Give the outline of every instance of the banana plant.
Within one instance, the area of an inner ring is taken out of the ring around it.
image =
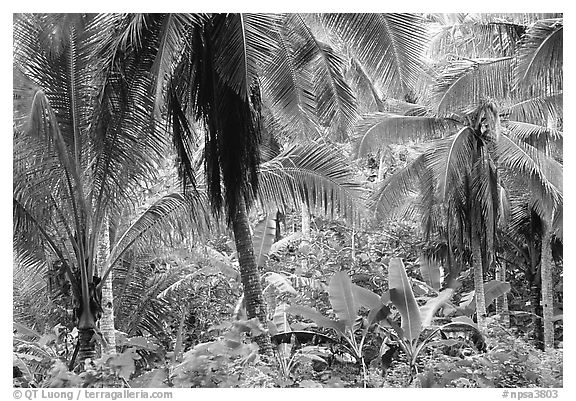
[[[392,336],[398,343],[400,347],[407,355],[409,362],[411,374],[411,379],[418,373],[416,364],[420,354],[441,331],[451,329],[470,330],[478,333],[482,337],[477,325],[468,317],[462,316],[454,318],[451,322],[438,326],[433,324],[434,315],[444,305],[449,302],[455,291],[454,287],[449,287],[439,292],[437,296],[428,300],[425,304],[419,307],[415,297],[403,263],[400,258],[392,258],[389,265],[389,300],[397,309],[401,316],[401,324],[399,325],[387,316],[383,319],[387,324],[380,326]]]
[[[366,367],[363,354],[363,349],[369,330],[374,323],[387,317],[390,311],[386,305],[387,301],[371,291],[354,284],[346,272],[341,271],[334,274],[330,281],[328,289],[329,300],[337,319],[330,319],[311,307],[299,305],[292,305],[286,310],[290,313],[299,315],[311,320],[318,326],[334,330],[338,336],[342,345],[362,366],[365,385],[367,380]],[[370,311],[366,319],[358,314],[361,307],[365,308]]]
[[[318,333],[303,331],[293,331],[287,319],[287,304],[283,303],[276,307],[273,319],[269,324],[269,330],[271,334],[271,339],[274,346],[274,351],[281,375],[286,380],[291,379],[293,369],[305,360],[314,361],[327,365],[329,363],[322,357],[330,351],[324,347],[320,347],[321,344],[334,343],[335,340],[327,336]],[[300,346],[303,342],[309,345]]]

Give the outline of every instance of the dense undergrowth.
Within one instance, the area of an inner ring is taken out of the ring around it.
[[[546,354],[535,346],[527,327],[503,324],[501,317],[492,311],[482,347],[464,330],[451,332],[451,337],[435,335],[411,362],[388,323],[381,321],[371,324],[368,308],[362,307],[358,310],[358,323],[351,327],[354,334],[337,335],[333,328],[320,327],[312,320],[297,313],[286,313],[288,305],[303,305],[332,320],[337,317],[331,299],[331,279],[344,271],[351,283],[380,296],[390,290],[389,268],[394,257],[402,257],[417,302],[421,306],[434,297],[420,273],[418,256],[425,247],[433,245],[417,241],[414,226],[407,223],[393,223],[387,231],[355,231],[339,223],[315,219],[310,242],[302,242],[298,236],[289,237],[300,229],[296,215],[286,217],[283,233],[287,240],[271,251],[263,278],[270,322],[266,328],[246,319],[242,312],[240,282],[235,274],[231,248],[224,238],[211,242],[211,249],[223,258],[215,259],[196,252],[182,250],[154,260],[147,279],[148,284],[155,283],[154,291],[136,295],[146,298],[149,309],[158,313],[147,317],[145,309],[138,310],[117,332],[117,355],[103,355],[69,372],[67,365],[74,350],[76,331],[59,323],[46,335],[20,324],[15,326],[14,349],[14,385],[24,387],[470,387],[562,387],[562,348]],[[275,349],[274,355],[260,355],[256,344],[250,339],[265,329],[272,335]],[[462,283],[453,298],[453,305],[459,305],[470,286],[465,274]],[[402,309],[390,304],[386,321],[400,323]],[[449,309],[445,304],[435,316],[435,325],[449,321]],[[122,294],[118,293],[117,316],[131,316],[123,311]],[[174,306],[171,313],[161,313],[166,302]],[[281,340],[277,333],[294,332]],[[158,319],[154,326],[145,324],[150,319]],[[360,355],[354,355],[352,344],[356,344]],[[299,333],[318,333],[316,338]],[[429,334],[422,331],[419,342]],[[52,303],[64,302],[59,298]],[[283,320],[279,322],[279,309]],[[55,322],[60,315],[52,316]]]

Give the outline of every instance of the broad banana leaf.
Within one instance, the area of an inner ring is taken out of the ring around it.
[[[389,265],[389,287],[390,299],[399,311],[401,315],[401,327],[405,338],[411,343],[419,337],[422,329],[422,324],[420,316],[420,312],[409,281],[403,264],[400,258],[392,258]]]
[[[288,306],[285,302],[276,307],[273,319],[274,326],[278,333],[282,333],[292,331],[290,326],[287,319],[287,312]]]
[[[329,284],[329,300],[335,313],[339,320],[345,323],[346,327],[351,328],[354,324],[358,315],[359,303],[355,292],[352,288],[352,283],[350,278],[345,272],[341,271],[334,274]]]
[[[425,283],[438,292],[441,289],[442,275],[441,267],[438,261],[433,259],[428,258],[423,255],[419,256],[420,272]]]
[[[310,307],[305,306],[301,305],[291,305],[287,310],[288,313],[297,314],[302,316],[313,321],[316,325],[320,327],[331,328],[335,330],[340,334],[345,335],[345,322],[338,320],[338,321],[330,319],[321,314],[321,313]]]
[[[268,258],[269,253],[275,237],[276,223],[275,225],[276,216],[275,212],[267,214],[265,219],[259,222],[254,229],[253,240],[255,257],[256,257],[258,267],[264,267]]]
[[[359,286],[353,283],[352,284],[352,290],[354,294],[355,298],[358,303],[358,305],[367,308],[369,311],[382,305],[381,297],[376,294],[370,290]]]
[[[492,280],[484,283],[485,299],[486,308],[493,303],[497,298],[507,293],[511,288],[510,283],[496,280]],[[459,308],[456,309],[461,313],[469,316],[474,314],[476,310],[476,305],[475,298],[473,295],[471,301],[467,305],[462,303],[461,303]]]

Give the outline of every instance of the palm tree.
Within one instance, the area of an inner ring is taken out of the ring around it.
[[[56,264],[65,272],[75,299],[75,316],[79,333],[78,356],[81,360],[94,357],[97,323],[102,313],[101,293],[107,274],[97,267],[97,253],[105,215],[117,215],[119,210],[131,207],[130,199],[135,198],[140,182],[153,175],[156,163],[165,147],[164,135],[159,132],[150,116],[153,104],[147,93],[150,83],[147,72],[151,63],[150,58],[125,58],[121,69],[111,67],[118,54],[111,52],[102,29],[108,22],[108,17],[64,14],[36,15],[16,15],[14,22],[14,172],[13,180],[14,248],[17,259],[33,275]],[[178,200],[193,209],[199,205],[193,195]],[[111,252],[110,258],[117,257],[128,243],[120,241]]]
[[[190,156],[195,125],[200,125],[204,129],[206,184],[213,211],[218,216],[223,209],[228,223],[233,229],[240,262],[242,280],[246,296],[248,318],[257,317],[265,323],[265,310],[248,225],[247,215],[258,189],[259,142],[261,134],[263,102],[270,107],[283,129],[305,133],[310,121],[317,122],[322,130],[335,131],[337,135],[345,135],[356,118],[354,96],[343,78],[343,61],[330,45],[313,34],[312,26],[323,23],[355,49],[358,59],[398,91],[410,90],[420,64],[418,55],[424,34],[419,17],[412,15],[368,15],[362,14],[314,16],[246,14],[156,14],[146,15],[116,16],[120,39],[116,42],[119,48],[136,53],[150,49],[155,56],[151,71],[156,83],[157,115],[166,112],[180,160],[180,175],[184,183],[193,182],[193,171]],[[269,348],[269,341],[264,337],[256,339],[265,353]],[[187,117],[191,117],[197,124],[191,124]],[[146,43],[142,38],[151,38]]]
[[[388,140],[405,136],[425,138],[439,137],[450,125],[458,129],[457,134],[439,140],[429,147],[413,162],[395,176],[384,182],[374,195],[374,205],[380,213],[387,211],[417,187],[421,196],[417,199],[425,233],[441,229],[450,247],[457,245],[471,250],[478,311],[478,320],[481,326],[485,309],[483,305],[483,273],[494,261],[497,225],[505,211],[506,193],[499,176],[504,173],[524,176],[529,183],[537,210],[542,216],[558,207],[562,200],[561,165],[545,153],[543,148],[529,138],[539,137],[541,141],[551,130],[533,123],[542,116],[547,120],[556,118],[558,99],[562,92],[561,63],[561,19],[539,21],[520,30],[522,39],[518,42],[518,30],[503,29],[499,24],[479,26],[488,36],[481,36],[473,49],[490,48],[495,52],[493,29],[501,35],[506,32],[505,46],[501,43],[501,53],[480,59],[458,59],[433,67],[439,69],[432,92],[433,103],[394,114],[380,113],[366,117],[359,125],[360,131],[359,151]],[[461,35],[466,41],[472,38]],[[450,256],[447,264],[453,265]],[[455,270],[450,277],[457,275]]]

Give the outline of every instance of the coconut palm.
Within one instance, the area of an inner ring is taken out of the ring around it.
[[[424,30],[417,16],[408,14],[374,15],[359,14],[314,16],[301,15],[229,14],[156,14],[115,16],[119,39],[115,42],[119,50],[136,53],[151,50],[154,55],[151,73],[155,80],[156,115],[164,115],[170,125],[180,162],[180,175],[184,183],[192,182],[194,176],[189,152],[194,142],[194,127],[202,126],[205,142],[206,184],[213,211],[218,216],[223,209],[227,221],[234,231],[247,303],[248,318],[257,317],[264,323],[265,312],[258,273],[253,254],[247,215],[258,189],[259,144],[261,133],[263,103],[270,108],[284,130],[305,133],[310,126],[344,137],[356,118],[354,97],[343,77],[343,60],[326,40],[314,34],[313,27],[322,24],[336,34],[355,51],[356,56],[369,69],[377,73],[397,91],[409,91],[419,68],[419,52],[423,47]],[[269,340],[257,339],[263,351],[269,350]]]
[[[58,264],[70,283],[75,300],[75,315],[79,336],[78,347],[80,359],[94,357],[97,324],[102,312],[101,304],[102,272],[97,265],[97,253],[104,215],[116,216],[119,210],[131,207],[131,199],[135,198],[141,182],[152,175],[166,142],[150,117],[153,104],[147,93],[150,81],[147,75],[151,61],[147,57],[124,59],[122,69],[111,69],[106,57],[113,59],[118,55],[111,54],[101,30],[106,21],[106,16],[66,15],[51,14],[47,15],[17,15],[14,21],[14,183],[13,191],[14,247],[17,259],[32,275]],[[178,200],[194,209],[199,204],[193,195]],[[112,258],[125,251],[120,248],[128,243],[120,241],[111,254]],[[203,214],[189,214],[193,219]]]
[[[458,133],[438,140],[425,149],[419,157],[380,187],[374,194],[374,207],[381,213],[397,205],[411,190],[420,189],[420,195],[417,200],[422,216],[424,230],[428,233],[440,229],[444,234],[450,250],[452,245],[465,246],[471,253],[474,270],[479,324],[484,314],[482,287],[484,270],[493,264],[497,225],[502,219],[506,204],[506,191],[498,175],[509,174],[524,176],[528,183],[537,213],[550,222],[550,211],[557,209],[562,202],[561,165],[552,158],[547,151],[549,143],[557,142],[562,133],[546,125],[559,119],[558,112],[561,108],[562,84],[561,61],[562,19],[547,19],[538,21],[522,29],[523,36],[514,43],[514,55],[507,53],[519,30],[508,31],[507,44],[496,57],[476,59],[457,59],[435,66],[437,76],[431,91],[433,103],[394,114],[377,114],[366,117],[359,125],[361,135],[358,144],[359,151],[394,138],[408,137],[425,138],[442,137],[448,126]],[[492,40],[480,39],[474,48],[494,46]],[[460,35],[467,41],[473,38]]]

